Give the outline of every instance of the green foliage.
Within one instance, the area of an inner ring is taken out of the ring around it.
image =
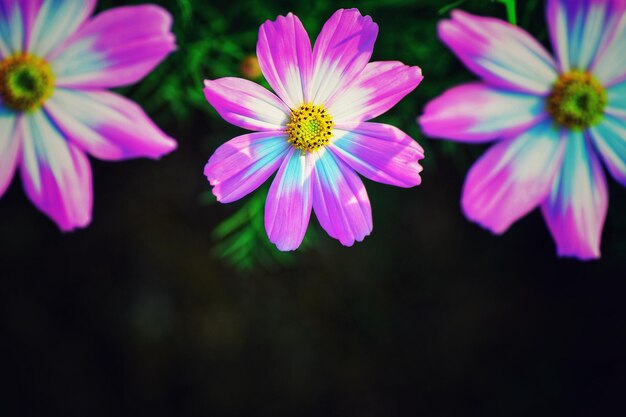
[[[296,260],[294,252],[281,252],[268,240],[265,229],[263,213],[268,187],[264,186],[247,198],[242,207],[220,224],[213,232],[213,239],[217,242],[213,250],[217,257],[227,262],[240,272],[247,273],[260,266],[268,270],[274,270],[280,267],[287,267],[293,265]],[[311,223],[299,251],[305,251],[314,246],[318,238],[317,228]],[[202,200],[205,204],[215,201],[213,196],[208,192],[202,196]]]

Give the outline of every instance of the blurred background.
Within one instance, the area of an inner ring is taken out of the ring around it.
[[[414,122],[426,102],[451,86],[474,78],[436,38],[436,22],[448,16],[449,2],[425,0],[325,1],[321,2],[238,0],[230,2],[179,0],[157,2],[172,12],[179,49],[144,81],[120,91],[141,104],[162,129],[178,140],[179,149],[159,162],[139,160],[115,164],[93,161],[95,197],[93,225],[84,230],[64,235],[27,201],[18,179],[0,202],[0,378],[4,381],[0,396],[0,416],[204,416],[208,415],[389,416],[581,416],[626,415],[623,396],[626,385],[626,215],[626,190],[612,181],[600,261],[584,262],[559,258],[541,215],[535,211],[498,238],[463,218],[459,202],[465,172],[486,148],[425,139]],[[296,253],[280,254],[268,243],[261,221],[266,188],[235,204],[216,204],[202,172],[207,159],[219,145],[243,131],[223,121],[202,97],[202,79],[244,75],[259,82],[252,63],[259,24],[291,11],[299,16],[313,39],[335,8],[356,6],[380,25],[373,60],[398,60],[421,67],[426,78],[416,90],[379,120],[402,128],[426,149],[422,186],[405,190],[365,181],[373,208],[374,233],[349,249],[327,236],[313,219],[304,246]],[[518,23],[547,45],[543,1],[518,1]],[[459,5],[467,11],[506,19],[506,9],[500,2],[471,0]],[[119,1],[102,1],[99,10],[121,5]]]

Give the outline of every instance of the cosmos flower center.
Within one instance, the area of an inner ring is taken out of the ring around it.
[[[563,74],[557,81],[547,101],[547,111],[557,123],[565,127],[576,130],[582,130],[599,123],[602,119],[608,100],[606,91],[596,78],[587,72],[574,70]]]
[[[19,53],[0,61],[0,97],[4,105],[14,110],[21,111],[31,111],[36,110],[51,96],[54,86],[54,78],[49,65],[46,61],[34,55]]]
[[[303,104],[298,109],[292,110],[290,120],[286,127],[286,131],[289,137],[287,141],[299,150],[312,152],[317,150],[329,143],[332,133],[333,122],[331,117],[322,105]]]

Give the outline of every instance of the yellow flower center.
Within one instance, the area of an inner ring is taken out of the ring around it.
[[[54,86],[54,77],[51,71],[50,65],[44,60],[36,56],[29,54],[19,53],[6,58],[0,62],[0,97],[5,106],[14,110],[27,112],[37,110],[51,96]]]
[[[583,130],[598,123],[602,120],[608,100],[606,91],[597,79],[587,72],[576,70],[562,74],[555,84],[546,104],[546,110],[558,124],[573,130]]]
[[[288,140],[294,147],[303,151],[308,151],[313,152],[328,144],[332,135],[333,120],[322,105],[303,104],[297,109],[291,111],[291,117],[289,123],[287,123],[286,131],[289,136]]]

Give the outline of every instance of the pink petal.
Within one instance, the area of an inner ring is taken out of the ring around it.
[[[290,116],[290,109],[275,95],[254,82],[239,78],[226,77],[215,80],[206,80],[204,92],[208,101],[226,121],[243,128],[261,131],[275,131],[283,129]]]
[[[626,186],[626,119],[617,118],[610,115],[605,115],[605,118],[601,124],[590,128],[590,134],[594,144],[610,173],[617,180]]]
[[[558,58],[561,72],[565,72],[571,69],[589,70],[603,82],[609,81],[617,75],[624,75],[625,65],[618,66],[610,65],[610,61],[626,63],[623,56],[626,51],[624,47],[624,20],[619,28],[618,20],[623,19],[626,8],[626,2],[610,0],[549,0],[547,8],[547,18],[552,44]],[[621,69],[621,74],[616,74],[612,71]]]
[[[378,32],[378,27],[369,16],[362,16],[357,9],[340,9],[331,16],[322,29],[315,43],[313,51],[313,70],[309,96],[312,102],[323,104],[335,93],[339,94],[342,89],[349,86],[363,70],[370,59]]]
[[[545,117],[544,108],[544,100],[539,96],[498,89],[482,83],[470,83],[451,88],[427,104],[423,115],[417,120],[425,134],[432,137],[452,139],[467,142],[482,142],[502,138],[525,130]]]
[[[219,147],[209,160],[205,167],[204,173],[213,188],[213,193],[221,203],[226,203],[238,200],[256,189],[268,179],[280,166],[288,151],[291,147],[282,132],[257,132],[236,137]]]
[[[273,22],[268,20],[260,27],[257,48],[257,55],[261,70],[271,87],[284,102],[291,108],[295,108],[308,101],[308,91],[311,74],[312,56],[311,44],[307,33],[299,19],[290,12],[286,17],[280,16]]]
[[[19,124],[21,124],[21,117],[15,113],[5,108],[0,105],[0,139],[0,198],[2,196],[12,181],[17,163],[21,140],[19,128]]]
[[[481,77],[489,84],[522,92],[544,95],[548,93],[557,77],[554,61],[540,44],[525,31],[498,19],[475,16],[455,9],[452,13],[452,20],[445,20],[440,22],[438,28],[440,39],[449,46],[468,68]]]
[[[465,182],[462,200],[462,205],[466,216],[494,233],[499,234],[507,230],[511,224],[538,206],[548,195],[559,167],[563,152],[563,147],[559,132],[547,122],[538,125],[520,136],[502,141],[493,146],[470,170]]]
[[[366,190],[361,180],[353,170],[330,152],[320,150],[314,154],[317,160],[313,174],[313,208],[321,225],[328,233],[332,237],[339,240],[345,246],[352,246],[355,241],[362,241],[373,229],[370,203]]]
[[[96,0],[73,1],[61,0],[29,0],[20,2],[24,5],[24,16],[30,29],[27,36],[26,49],[29,52],[41,57],[46,57],[58,47],[84,23],[92,13],[96,4]]]
[[[401,99],[416,88],[423,78],[420,67],[410,67],[395,61],[385,61],[368,63],[365,68],[352,84],[343,92],[327,102],[329,113],[333,115],[334,123],[356,122],[368,120],[381,115],[398,103]]]
[[[371,180],[401,187],[412,187],[421,184],[420,172],[423,170],[418,161],[424,158],[424,152],[420,145],[399,129],[390,125],[366,122],[349,125],[342,125],[334,129],[332,143],[329,149],[360,174]]]
[[[266,202],[265,211],[265,227],[270,241],[276,245],[279,250],[288,251],[298,249],[303,239],[309,222],[312,205],[311,195],[312,191],[311,175],[314,165],[314,161],[311,153],[304,153],[297,149],[291,148],[284,160],[270,188]]]
[[[119,160],[140,157],[158,158],[176,149],[176,142],[157,127],[137,104],[119,95],[105,91],[91,91],[69,90],[60,88],[55,90],[54,95],[45,104],[46,109],[68,139],[77,146],[99,159],[108,160]]]
[[[62,231],[68,231],[86,226],[91,222],[92,200],[92,181],[90,164],[84,153],[71,143],[67,142],[60,132],[46,114],[42,110],[24,115],[21,172],[23,184],[27,195],[37,208],[54,220]]]
[[[101,13],[87,23],[58,50],[51,59],[58,86],[67,87],[107,88],[127,85],[138,81],[148,74],[171,52],[175,49],[175,39],[171,31],[172,18],[168,12],[160,7],[152,5],[130,6],[115,8]]]
[[[600,248],[601,234],[607,211],[608,199],[606,182],[600,163],[589,142],[582,132],[570,132],[566,140],[566,147],[563,165],[547,200],[542,206],[542,211],[557,245],[559,256],[576,257],[583,260],[595,259],[600,257]]]

